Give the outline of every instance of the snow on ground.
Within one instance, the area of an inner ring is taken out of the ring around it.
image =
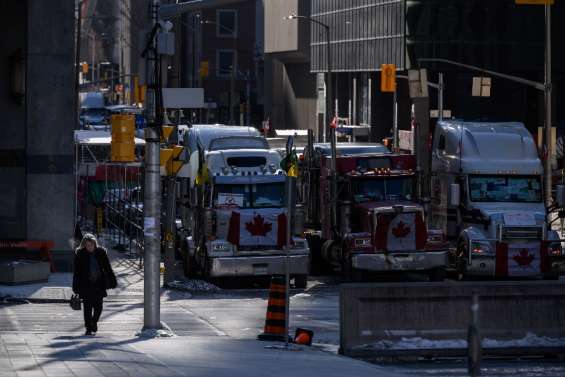
[[[193,292],[216,292],[221,289],[215,285],[205,281],[196,279],[190,280],[174,281],[167,284],[168,288],[184,291]]]
[[[362,349],[389,350],[403,350],[426,349],[467,349],[467,341],[462,339],[444,340],[436,340],[426,339],[419,337],[405,338],[396,341],[384,340],[358,347]],[[486,338],[482,340],[482,344],[483,348],[543,347],[552,347],[565,346],[565,338],[559,338],[541,337],[531,333],[527,333],[525,337],[520,339],[502,340],[498,340]]]

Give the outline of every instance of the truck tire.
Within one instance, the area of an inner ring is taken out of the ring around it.
[[[310,250],[311,256],[310,273],[313,275],[322,275],[327,272],[327,267],[321,253],[322,241],[319,236],[306,235],[306,239],[308,243]]]
[[[429,273],[429,278],[430,282],[442,282],[445,280],[446,276],[446,272],[445,268],[441,267],[437,267],[439,268],[432,269]]]
[[[305,289],[307,286],[307,278],[308,276],[304,274],[305,275],[296,275],[294,278],[294,282],[295,288],[300,289]]]

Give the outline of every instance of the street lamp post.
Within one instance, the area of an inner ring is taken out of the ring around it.
[[[301,16],[294,14],[292,14],[284,18],[289,20],[298,19],[303,19],[309,22],[319,25],[325,29],[326,39],[327,67],[327,81],[326,110],[327,118],[323,130],[323,134],[324,142],[327,142],[326,135],[326,127],[330,126],[331,163],[331,178],[330,195],[332,230],[335,233],[337,226],[337,188],[336,165],[336,131],[334,127],[329,125],[331,121],[333,123],[335,116],[334,112],[332,86],[332,67],[331,50],[330,27],[326,24],[319,21],[308,16]],[[335,120],[335,125],[337,128],[337,120]]]
[[[551,61],[552,57],[551,50],[551,5],[546,3],[545,8],[545,80],[544,84],[545,116],[545,134],[546,154],[544,170],[545,170],[544,180],[546,205],[549,207],[552,202],[552,163],[551,165],[552,151],[551,135],[552,127],[552,66]]]
[[[235,80],[237,72],[237,62],[238,58],[237,53],[237,37],[234,30],[227,27],[217,22],[213,21],[206,20],[202,20],[200,24],[210,24],[215,25],[233,35],[233,42],[234,58],[232,61],[230,76],[230,90],[229,94],[230,98],[229,103],[229,119],[230,125],[235,125],[234,110],[235,90]]]

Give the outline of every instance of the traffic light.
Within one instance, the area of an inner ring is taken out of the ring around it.
[[[82,72],[83,74],[87,74],[89,69],[88,63],[84,62],[81,64]]]
[[[200,67],[199,74],[201,78],[207,78],[209,75],[209,62],[207,61],[202,61]]]
[[[381,92],[394,92],[396,89],[396,69],[394,64],[381,64]]]

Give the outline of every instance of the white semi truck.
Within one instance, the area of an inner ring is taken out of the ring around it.
[[[189,128],[184,135],[184,145],[190,155],[190,176],[183,186],[187,197],[188,210],[184,219],[185,228],[190,229],[183,253],[186,273],[190,275],[198,271],[205,277],[212,278],[252,276],[266,276],[276,274],[284,274],[287,255],[285,248],[286,238],[286,217],[289,213],[284,199],[286,174],[280,167],[281,158],[279,153],[269,148],[267,141],[254,128],[216,125],[202,125]],[[290,274],[297,287],[305,287],[309,269],[310,253],[300,225],[303,214],[299,211],[292,211],[295,215],[289,260]]]
[[[460,277],[472,275],[487,277],[538,277],[555,278],[558,274],[553,267],[552,258],[561,256],[561,246],[557,233],[548,227],[543,186],[543,169],[534,140],[523,124],[514,122],[494,123],[450,121],[439,121],[435,128],[431,163],[431,222],[435,228],[443,229],[453,246],[449,264],[457,268]]]

